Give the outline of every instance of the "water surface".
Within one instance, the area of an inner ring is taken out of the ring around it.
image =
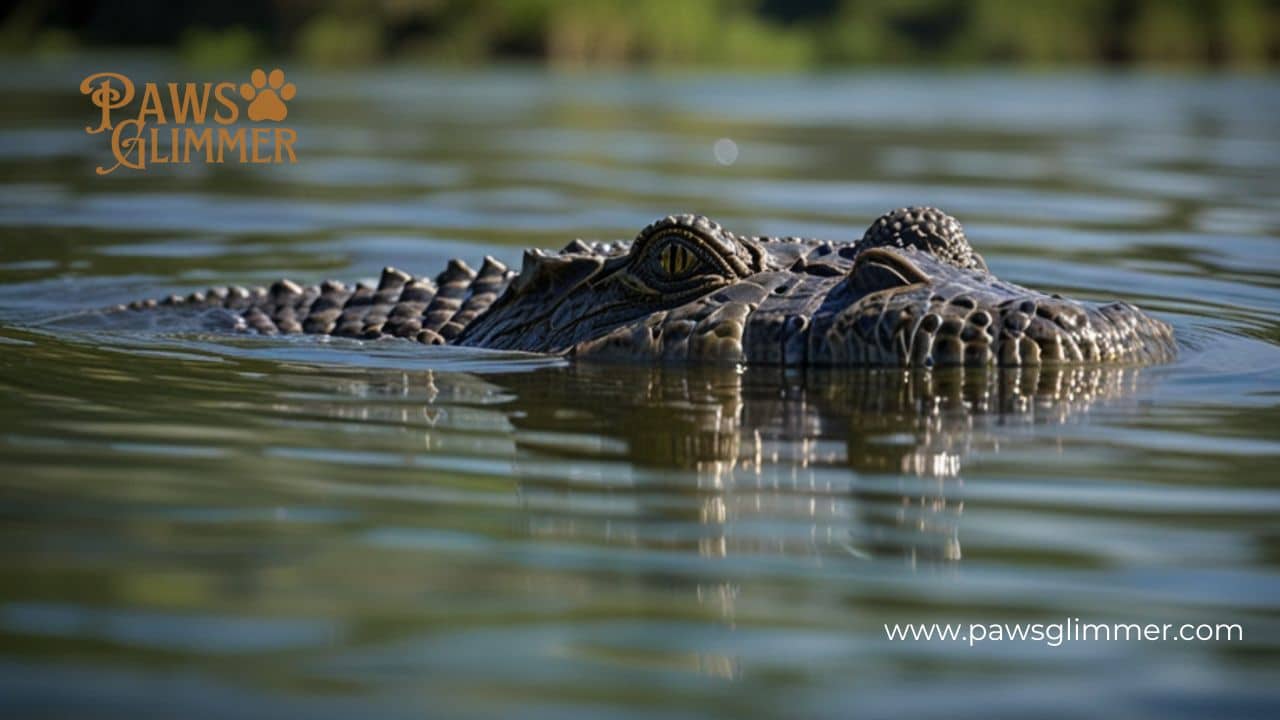
[[[1271,77],[972,73],[737,77],[398,69],[324,74],[290,70],[300,162],[288,167],[188,166],[97,177],[106,144],[82,132],[95,113],[76,89],[83,75],[107,67],[162,83],[195,75],[160,58],[90,58],[6,67],[0,142],[0,706],[26,715],[227,717],[616,716],[989,716],[994,713],[1274,716],[1280,627],[1280,441],[1280,86]],[[620,239],[669,211],[700,211],[739,231],[855,239],[880,211],[908,204],[936,204],[959,216],[994,272],[1014,282],[1091,299],[1125,297],[1175,325],[1181,358],[1164,367],[912,375],[900,373],[568,366],[556,360],[383,342],[217,335],[176,324],[126,329],[65,321],[86,308],[217,285],[374,278],[384,264],[433,275],[450,256],[518,262],[524,246],[559,247],[573,237]],[[1240,623],[1245,639],[1231,642],[889,642],[885,622],[1061,622],[1069,617],[1092,622]]]

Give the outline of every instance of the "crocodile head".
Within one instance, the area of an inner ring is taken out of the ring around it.
[[[521,271],[498,300],[457,338],[458,344],[566,354],[582,358],[823,366],[1004,366],[1107,362],[1161,362],[1175,356],[1172,328],[1126,303],[1094,304],[1043,293],[997,279],[969,244],[958,221],[933,208],[904,208],[878,218],[857,243],[736,235],[701,215],[673,215],[649,224],[631,243],[572,243],[559,253],[527,252]]]

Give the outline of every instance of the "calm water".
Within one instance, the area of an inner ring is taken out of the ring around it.
[[[885,74],[747,78],[398,70],[328,75],[291,71],[300,163],[290,167],[190,166],[97,177],[106,143],[82,131],[96,116],[76,87],[87,72],[113,69],[162,83],[196,76],[158,60],[85,58],[69,64],[5,66],[0,139],[0,709],[48,717],[465,717],[496,713],[549,718],[615,716],[976,716],[1032,710],[1068,718],[1108,710],[1132,716],[1274,716],[1280,635],[1280,85],[1273,78],[1117,75]],[[432,275],[453,255],[518,262],[523,246],[559,247],[572,237],[621,238],[668,211],[699,210],[738,230],[852,239],[882,210],[927,202],[956,213],[995,272],[1016,282],[1083,297],[1131,299],[1176,325],[1182,357],[1167,367],[967,375],[569,367],[555,361],[376,342],[215,336],[167,324],[146,330],[67,322],[65,315],[111,303],[222,284],[373,278],[385,263]],[[885,622],[1062,622],[1069,617],[1089,622],[1240,623],[1243,642],[889,642]]]

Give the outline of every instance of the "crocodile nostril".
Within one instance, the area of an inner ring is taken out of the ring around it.
[[[791,286],[787,284],[783,284],[778,286],[774,288],[773,293],[779,295],[785,295],[791,288]]]

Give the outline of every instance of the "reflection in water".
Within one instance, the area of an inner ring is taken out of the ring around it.
[[[962,473],[970,459],[1016,445],[1018,439],[1074,421],[1100,402],[1130,396],[1140,379],[1136,368],[1102,368],[918,371],[806,371],[577,366],[481,377],[463,373],[421,372],[365,377],[346,386],[358,399],[326,410],[364,424],[372,421],[420,431],[427,455],[509,458],[507,473],[518,479],[521,534],[546,546],[611,548],[628,554],[618,558],[637,587],[682,592],[728,627],[736,627],[744,592],[737,566],[786,557],[786,564],[812,566],[883,559],[944,568],[961,560]],[[687,658],[665,657],[662,664],[718,677],[738,678],[739,657],[702,650]],[[691,555],[711,564],[677,571],[664,563]],[[579,647],[593,657],[605,649]],[[644,570],[657,554],[659,569]]]
[[[488,436],[480,453],[511,458],[531,532],[536,538],[691,551],[708,557],[788,555],[816,557],[832,553],[946,563],[961,559],[962,468],[972,455],[996,452],[1027,429],[1065,424],[1100,401],[1131,395],[1138,381],[1138,369],[1111,367],[925,371],[787,371],[776,369],[693,369],[578,366],[479,378],[464,373],[403,373],[350,383],[347,390],[361,396],[402,396],[404,403],[341,404],[328,409],[345,419],[374,420],[423,429],[423,446],[429,453],[457,453],[465,443],[482,442],[456,431],[481,430]],[[727,604],[733,593],[717,589],[710,593]],[[497,447],[496,433],[511,440]]]
[[[962,464],[974,452],[996,451],[1013,426],[1063,423],[1100,400],[1125,396],[1137,382],[1137,368],[1033,368],[989,371],[807,371],[581,367],[501,378],[501,384],[513,393],[511,423],[528,437],[530,449],[558,457],[574,457],[573,443],[563,439],[593,435],[618,440],[629,465],[687,473],[693,481],[680,485],[675,472],[644,475],[633,482],[637,523],[653,516],[668,518],[672,510],[665,493],[649,504],[647,488],[696,496],[697,514],[680,509],[701,526],[697,548],[702,555],[753,554],[820,554],[836,548],[860,556],[903,554],[910,559],[957,560],[961,557],[958,529]],[[541,530],[570,536],[581,529],[579,520],[571,520]]]
[[[675,716],[792,717],[1011,715],[1167,715],[1175,708],[1272,711],[1280,545],[1277,535],[1277,268],[1280,86],[1272,76],[910,73],[763,77],[424,72],[410,67],[314,74],[300,118],[308,158],[283,172],[150,173],[107,184],[91,179],[103,146],[86,140],[78,79],[102,69],[98,56],[13,65],[0,149],[9,172],[0,206],[0,624],[0,705],[15,715],[171,715],[184,717]],[[1133,299],[1173,321],[1185,346],[1178,364],[1156,368],[1002,376],[728,373],[620,368],[533,369],[533,360],[423,353],[393,344],[103,331],[17,330],[12,326],[144,296],[237,282],[375,278],[387,262],[428,274],[454,257],[518,262],[523,247],[561,247],[571,237],[623,238],[664,212],[695,209],[752,232],[842,238],[888,208],[926,200],[973,219],[972,235],[1001,277],[1072,296]],[[881,622],[1066,618],[1245,623],[1246,644],[1090,643],[1038,652],[1025,644],[886,643]],[[186,77],[164,58],[145,58],[131,75]],[[712,142],[731,137],[741,152],[732,167],[717,165]]]

